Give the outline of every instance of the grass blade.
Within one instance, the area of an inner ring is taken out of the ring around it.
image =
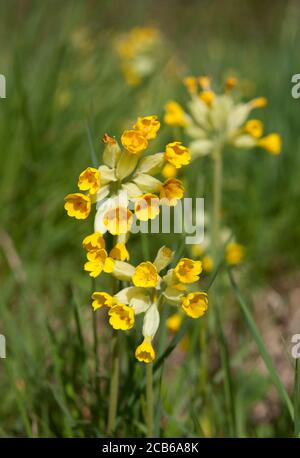
[[[224,371],[224,391],[225,399],[227,406],[229,422],[229,432],[231,437],[237,437],[236,430],[236,415],[235,408],[234,389],[232,377],[230,361],[230,357],[226,340],[224,334],[221,322],[219,308],[219,303],[217,303],[215,308],[216,318],[217,331],[220,345],[219,346],[220,349],[222,366]]]
[[[294,394],[293,398],[294,402],[294,437],[299,439],[300,435],[300,383],[300,368],[299,359],[296,359],[295,364],[295,368],[294,389]]]
[[[279,376],[274,366],[271,358],[266,348],[260,333],[253,318],[249,308],[246,302],[242,296],[233,275],[232,271],[228,269],[229,278],[233,289],[245,319],[248,328],[254,339],[259,350],[261,356],[263,360],[280,397],[286,406],[290,415],[291,419],[294,420],[294,410],[293,405],[289,396],[284,386],[281,381]]]

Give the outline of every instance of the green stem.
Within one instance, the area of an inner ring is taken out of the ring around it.
[[[119,378],[120,361],[119,342],[119,335],[117,332],[114,336],[113,341],[112,367],[111,378],[109,405],[108,417],[107,432],[108,436],[110,436],[114,433],[115,429],[117,409],[118,400]]]
[[[112,358],[111,379],[110,390],[109,405],[108,416],[107,433],[109,437],[114,434],[115,428],[117,411],[118,401],[119,382],[120,362],[120,336],[118,331],[116,331],[113,336],[112,353]],[[116,278],[112,277],[112,289],[114,295],[118,292],[119,281]]]
[[[147,429],[147,436],[148,438],[152,438],[154,434],[153,427],[154,400],[153,391],[153,364],[149,362],[146,366],[146,405],[147,409],[146,413]]]
[[[98,349],[99,345],[97,329],[97,315],[93,309],[92,312],[92,318],[93,340],[93,351],[94,355],[95,371],[95,390],[98,401],[99,403],[101,398],[100,391],[100,376],[99,353]],[[97,290],[96,289],[95,280],[93,277],[92,282],[92,293]]]
[[[217,257],[220,244],[220,218],[221,212],[222,194],[222,156],[221,152],[218,148],[213,155],[214,164],[213,185],[213,198],[212,221],[212,253],[214,262],[216,262]]]
[[[217,262],[220,248],[220,221],[222,198],[222,152],[220,147],[216,147],[212,155],[213,161],[213,197],[211,219],[211,252],[215,267]],[[208,377],[210,356],[211,350],[207,344],[207,340],[209,332],[208,327],[213,334],[216,332],[217,318],[217,312],[216,308],[218,305],[217,301],[218,279],[218,275],[215,279],[209,299],[210,307],[213,312],[209,314],[207,326],[205,329],[205,334],[202,338],[203,342],[204,352],[203,362],[204,366],[202,372],[202,380]],[[207,415],[210,421],[213,422],[213,413],[211,407],[211,403],[209,402],[207,388],[205,387],[203,391],[203,399],[204,403],[207,407]]]
[[[206,325],[205,321],[200,323],[199,334],[199,347],[201,358],[201,363],[199,367],[199,386],[200,392],[204,400],[205,398],[206,400],[207,390],[207,381],[208,377],[207,368],[208,361],[207,348],[207,332]]]

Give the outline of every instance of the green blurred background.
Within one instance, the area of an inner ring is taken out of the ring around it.
[[[276,158],[258,151],[241,153],[226,151],[223,205],[224,219],[247,250],[246,262],[239,272],[239,281],[281,380],[290,392],[293,388],[293,367],[289,357],[291,336],[300,331],[299,300],[300,231],[298,202],[300,197],[299,102],[291,97],[291,76],[299,72],[300,8],[298,1],[221,0],[109,1],[0,1],[0,72],[6,76],[7,98],[0,101],[0,143],[1,165],[0,196],[0,333],[6,336],[7,358],[0,361],[1,408],[0,436],[104,436],[105,432],[110,334],[104,315],[99,314],[97,325],[98,348],[95,360],[95,338],[90,307],[91,280],[81,271],[84,258],[80,240],[92,230],[92,221],[70,221],[63,208],[63,197],[75,189],[78,174],[91,163],[91,148],[100,158],[102,137],[105,132],[118,136],[139,115],[157,114],[162,120],[164,105],[170,98],[184,103],[186,96],[180,78],[189,74],[210,74],[219,86],[228,74],[235,73],[251,97],[264,94],[270,102],[261,115],[268,131],[279,131],[283,140],[283,153]],[[205,436],[293,436],[294,426],[278,397],[251,335],[247,330],[229,285],[224,294],[224,330],[232,376],[236,420],[233,433],[228,426],[230,415],[223,390],[224,375],[219,355],[219,336],[209,335],[214,356],[207,381],[207,403],[203,402],[198,382],[201,369],[201,345],[194,324],[188,350],[178,347],[164,364],[164,379],[157,377],[156,389],[157,409],[156,434],[166,437]],[[116,37],[134,26],[157,26],[165,39],[156,71],[139,86],[131,87],[124,82],[114,47]],[[145,432],[143,422],[144,397],[139,390],[144,368],[130,355],[140,335],[133,333],[123,342],[129,357],[124,361],[118,422],[118,436],[142,436]],[[192,197],[199,178],[202,195],[210,201],[209,164],[206,160],[186,169]],[[160,151],[173,137],[172,130],[164,125],[151,150]],[[176,246],[177,238],[156,235],[148,248],[152,258],[162,242]],[[136,237],[131,246],[133,260],[140,260],[139,241]],[[99,287],[109,287],[101,276]],[[168,337],[162,335],[159,345],[163,346]]]

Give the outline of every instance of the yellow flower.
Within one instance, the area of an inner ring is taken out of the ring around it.
[[[177,170],[175,166],[169,163],[166,163],[163,168],[161,172],[163,176],[167,179],[176,177],[177,173]]]
[[[208,308],[208,298],[206,293],[202,292],[196,292],[194,293],[190,293],[186,296],[183,297],[181,301],[181,306],[183,310],[189,317],[194,318],[198,318],[204,315]]]
[[[210,106],[215,98],[215,93],[213,91],[209,90],[205,90],[199,94],[200,99],[207,105]]]
[[[197,80],[195,77],[189,76],[184,78],[183,77],[183,82],[185,86],[190,94],[195,94],[197,90]]]
[[[99,190],[100,186],[100,173],[97,169],[90,167],[86,169],[80,174],[78,182],[78,188],[83,191],[87,191],[92,195],[93,195]]]
[[[125,61],[131,60],[137,56],[143,55],[148,48],[159,42],[159,32],[157,29],[149,27],[141,28],[143,27],[138,27],[133,29],[128,33],[121,37],[121,38],[117,43],[116,49],[121,59]]]
[[[135,130],[126,130],[122,135],[121,140],[123,147],[131,154],[138,154],[147,148],[148,144],[148,142],[146,138],[143,134],[142,132]]]
[[[195,257],[199,257],[203,255],[204,253],[204,249],[203,245],[197,244],[198,245],[193,245],[191,249],[192,255]]]
[[[172,315],[166,320],[166,325],[169,330],[174,333],[178,332],[181,326],[183,318],[181,314],[177,313],[176,313]]]
[[[113,272],[114,264],[114,260],[108,257],[106,250],[102,249],[98,250],[92,250],[87,253],[87,257],[88,261],[84,264],[84,270],[90,272],[89,275],[94,278],[101,274],[103,271],[109,273]]]
[[[210,89],[211,83],[211,78],[207,76],[201,76],[197,78],[199,79],[198,80],[200,85],[203,90],[204,91],[208,91]]]
[[[111,234],[116,235],[127,233],[129,231],[132,224],[132,218],[133,216],[131,211],[124,207],[116,207],[118,208],[111,209],[106,212],[103,218],[103,223]]]
[[[207,273],[211,272],[213,268],[213,261],[211,257],[207,255],[202,258],[202,263],[203,271]]]
[[[164,120],[165,124],[172,126],[178,126],[182,127],[186,126],[185,114],[182,108],[177,102],[173,101],[169,101],[165,106],[165,111]]]
[[[85,219],[89,216],[91,209],[91,198],[87,195],[79,193],[74,193],[72,194],[68,194],[65,198],[65,202],[64,208],[66,209],[68,216],[73,217],[77,219]]]
[[[201,261],[195,261],[191,259],[187,258],[181,258],[174,270],[174,272],[177,278],[183,283],[191,283],[195,282],[199,280],[199,276],[202,271],[202,265]]]
[[[264,149],[271,154],[276,155],[280,154],[282,144],[280,135],[276,133],[272,133],[262,138],[258,141],[258,146],[259,146]]]
[[[147,140],[153,139],[156,137],[157,133],[160,128],[160,123],[157,117],[158,116],[151,115],[153,116],[139,117],[138,117],[137,121],[133,127],[135,130],[139,131],[144,135]]]
[[[136,349],[135,353],[135,357],[141,362],[150,363],[154,361],[156,354],[155,356],[155,351],[152,345],[150,337],[145,337],[142,343]]]
[[[225,82],[225,91],[227,92],[233,89],[237,84],[237,78],[233,77],[228,77]]]
[[[225,253],[225,258],[226,262],[230,265],[236,265],[240,263],[243,259],[245,255],[245,250],[243,246],[235,242],[232,242],[227,245]]]
[[[128,261],[130,258],[130,256],[125,244],[120,242],[119,242],[112,248],[109,254],[111,258],[121,261]]]
[[[169,179],[165,181],[162,185],[160,189],[160,198],[163,199],[163,202],[169,204],[167,205],[172,206],[176,205],[177,200],[182,198],[184,194],[184,188],[182,183],[180,180],[173,178],[169,178]]]
[[[159,280],[159,276],[156,268],[151,262],[147,261],[148,262],[143,262],[139,264],[136,268],[134,273],[132,277],[133,284],[138,287],[142,287],[149,288],[154,287],[154,289],[157,285]]]
[[[101,233],[99,232],[94,232],[94,233],[85,237],[82,243],[84,249],[88,251],[99,249],[104,249],[105,247],[105,242],[103,237]]]
[[[131,329],[134,325],[135,321],[134,310],[127,305],[118,303],[118,304],[112,306],[109,310],[109,315],[110,317],[109,322],[112,327],[117,330],[127,330]]]
[[[183,146],[181,142],[173,142],[166,145],[165,158],[170,164],[174,165],[177,169],[183,167],[181,166],[186,165],[190,162],[191,158],[191,155],[189,149],[184,146]]]
[[[257,98],[256,98],[251,101],[250,102],[251,107],[254,108],[261,108],[266,106],[267,104],[267,98],[263,97],[259,97]]]
[[[105,292],[94,292],[92,295],[93,303],[92,301],[92,306],[94,310],[94,311],[104,306],[111,307],[115,302],[114,298],[112,296]]]
[[[159,213],[159,200],[158,198],[155,194],[147,193],[142,196],[136,200],[135,205],[135,214],[138,219],[142,221],[146,221],[150,219],[154,219]]]
[[[251,119],[246,122],[244,129],[244,131],[250,135],[255,138],[259,138],[262,136],[263,132],[263,124],[260,120],[256,119]]]

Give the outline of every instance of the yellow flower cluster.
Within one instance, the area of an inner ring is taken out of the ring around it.
[[[160,123],[156,115],[151,116],[139,117],[130,129],[123,132],[121,139],[122,150],[115,138],[105,134],[102,140],[105,146],[103,154],[103,164],[97,168],[89,167],[80,174],[78,181],[78,187],[80,191],[85,191],[67,195],[65,199],[65,208],[69,216],[79,219],[84,219],[88,217],[91,211],[92,204],[96,203],[97,209],[94,226],[95,231],[103,234],[107,231],[114,235],[123,235],[130,231],[134,216],[141,221],[153,220],[160,212],[160,204],[173,206],[184,196],[184,187],[180,180],[170,177],[164,183],[155,177],[167,164],[178,169],[190,162],[191,158],[189,150],[179,142],[173,142],[166,145],[165,152],[143,156],[143,152],[147,149],[149,142],[155,138],[160,128]],[[95,259],[89,259],[91,263]]]
[[[166,275],[161,277],[160,273],[172,262],[173,252],[164,246],[159,250],[153,263],[148,261],[142,262],[136,267],[129,263],[130,256],[126,245],[134,218],[144,221],[155,218],[160,212],[160,205],[174,206],[185,195],[182,181],[170,176],[164,182],[155,177],[167,164],[178,170],[191,161],[190,151],[180,142],[173,142],[166,145],[165,152],[142,156],[151,140],[155,139],[160,128],[160,123],[156,115],[137,118],[131,129],[124,131],[121,137],[121,147],[116,139],[106,134],[103,138],[104,148],[101,165],[97,168],[89,167],[80,174],[78,181],[79,192],[67,195],[65,199],[65,208],[69,216],[79,219],[86,219],[91,211],[92,204],[96,204],[96,213],[94,223],[94,232],[84,238],[83,243],[87,258],[83,268],[94,278],[105,272],[130,285],[113,295],[99,291],[92,293],[92,306],[94,310],[104,307],[108,308],[109,323],[115,330],[129,330],[134,326],[136,314],[144,313],[143,332],[144,339],[135,352],[138,361],[151,362],[155,357],[155,351],[152,345],[152,340],[159,325],[159,310],[164,301],[178,306],[190,317],[197,318],[203,315],[207,309],[207,295],[203,292],[187,292],[188,285],[197,282],[202,269],[200,261],[182,258],[173,269],[169,269]],[[108,252],[104,235],[107,231],[114,236],[114,245]]]
[[[127,83],[132,86],[139,85],[143,79],[153,74],[158,64],[158,60],[159,54],[156,50],[161,49],[162,39],[159,30],[153,27],[137,27],[122,35],[116,40],[116,51],[120,60],[120,64],[123,75]]]
[[[159,326],[160,318],[160,309],[166,303],[181,309],[186,315],[192,318],[198,318],[204,315],[208,308],[208,298],[206,293],[202,291],[188,291],[188,287],[199,280],[199,276],[202,270],[201,262],[187,258],[183,258],[178,261],[174,268],[170,268],[164,276],[160,275],[163,270],[171,264],[174,254],[168,247],[161,247],[153,262],[147,261],[141,263],[135,267],[129,263],[115,260],[111,274],[121,280],[130,282],[131,286],[126,287],[113,296],[111,296],[105,292],[93,292],[92,297],[92,306],[94,310],[107,306],[110,325],[117,330],[129,330],[135,325],[135,315],[144,314],[142,331],[143,337],[142,343],[136,348],[135,355],[140,362],[151,363],[155,358],[155,352],[152,342]]]
[[[238,81],[233,77],[227,79],[224,88],[224,93],[218,94],[213,91],[210,78],[206,76],[195,77],[189,76],[183,80],[190,96],[186,111],[175,101],[169,101],[165,107],[164,121],[167,125],[182,127],[192,139],[189,148],[193,159],[203,155],[214,154],[215,150],[220,150],[226,143],[237,148],[249,149],[257,146],[264,149],[270,154],[277,155],[281,152],[281,136],[277,133],[271,133],[265,136],[263,122],[257,119],[247,119],[253,109],[264,107],[268,103],[265,97],[259,97],[245,103],[235,101],[232,91]]]

